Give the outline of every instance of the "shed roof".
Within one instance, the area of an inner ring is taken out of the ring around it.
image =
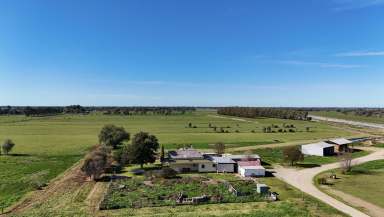
[[[242,167],[253,166],[260,166],[261,164],[259,160],[255,160],[257,161],[240,161],[238,162],[238,166]]]
[[[314,143],[310,144],[302,145],[302,147],[311,148],[317,148],[315,147],[324,148],[333,147],[334,145],[324,142],[317,142],[319,143]]]
[[[338,139],[333,139],[326,142],[329,142],[334,144],[341,145],[349,144],[353,143],[353,142],[347,139],[343,138],[336,138]]]
[[[241,168],[246,169],[264,169],[264,170],[266,169],[262,166],[241,166]]]
[[[236,162],[232,160],[233,159],[227,157],[223,157],[211,156],[210,159],[211,160],[215,163],[224,164],[235,164]]]
[[[253,154],[249,155],[225,155],[225,157],[227,157],[231,159],[248,159],[246,158],[260,159],[260,156],[256,154]]]

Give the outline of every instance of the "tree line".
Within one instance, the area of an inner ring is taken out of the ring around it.
[[[89,114],[93,112],[99,112],[106,115],[146,115],[150,114],[159,115],[170,115],[183,114],[197,110],[193,107],[85,107],[78,105],[71,105],[69,106],[0,106],[0,115],[15,115],[38,116],[43,116],[65,114]]]
[[[273,118],[289,119],[298,120],[308,120],[308,112],[306,111],[301,111],[296,109],[290,108],[269,108],[247,107],[224,107],[219,109],[218,108],[217,113],[221,115],[225,115],[241,117],[252,118],[264,117]]]

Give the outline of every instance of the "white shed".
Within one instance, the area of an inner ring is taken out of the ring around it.
[[[325,156],[333,155],[334,153],[334,145],[324,142],[319,142],[317,143],[316,143],[304,145],[301,146],[301,152],[306,155]]]
[[[265,169],[264,167],[260,165],[260,161],[239,161],[238,164],[238,172],[241,176],[245,177],[260,176],[265,176]]]

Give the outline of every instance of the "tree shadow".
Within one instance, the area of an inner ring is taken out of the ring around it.
[[[296,163],[297,168],[298,167],[305,168],[309,168],[320,167],[321,165],[313,163]]]
[[[29,157],[33,155],[27,154],[7,154],[9,155],[4,155],[7,156],[20,157]]]

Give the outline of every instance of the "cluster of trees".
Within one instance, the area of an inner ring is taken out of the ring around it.
[[[16,115],[37,116],[41,116],[56,115],[66,113],[72,114],[87,113],[90,111],[86,108],[79,105],[72,105],[70,106],[65,107],[43,106],[6,106],[0,107],[0,115]]]
[[[0,154],[8,155],[12,150],[14,148],[15,144],[12,140],[8,139],[6,139],[2,145],[0,150]]]
[[[174,115],[183,114],[197,110],[193,107],[94,107],[94,111],[98,111],[104,113],[102,114],[111,115],[151,115],[149,114],[156,115]]]
[[[71,105],[69,106],[63,107],[55,106],[57,107],[41,106],[4,106],[0,107],[0,115],[16,115],[37,116],[41,116],[63,114],[88,114],[92,112],[100,112],[107,115],[146,115],[150,114],[163,115],[170,115],[183,114],[197,110],[193,107],[85,107],[78,105]]]
[[[105,125],[101,130],[98,137],[100,145],[98,145],[92,149],[86,157],[82,169],[85,174],[92,179],[99,179],[102,174],[107,170],[111,168],[113,163],[122,166],[126,164],[139,164],[142,168],[144,164],[150,163],[154,163],[156,159],[159,146],[158,140],[156,137],[145,132],[140,132],[134,135],[130,144],[124,144],[130,139],[130,135],[123,127],[119,127],[112,125]],[[162,153],[165,150],[162,147]],[[164,159],[164,152],[163,156]]]
[[[247,107],[224,107],[218,109],[217,113],[221,115],[225,115],[242,117],[251,118],[263,117],[276,118],[286,119],[301,120],[307,120],[308,112],[306,111],[301,111],[296,109],[290,108],[267,108]]]

